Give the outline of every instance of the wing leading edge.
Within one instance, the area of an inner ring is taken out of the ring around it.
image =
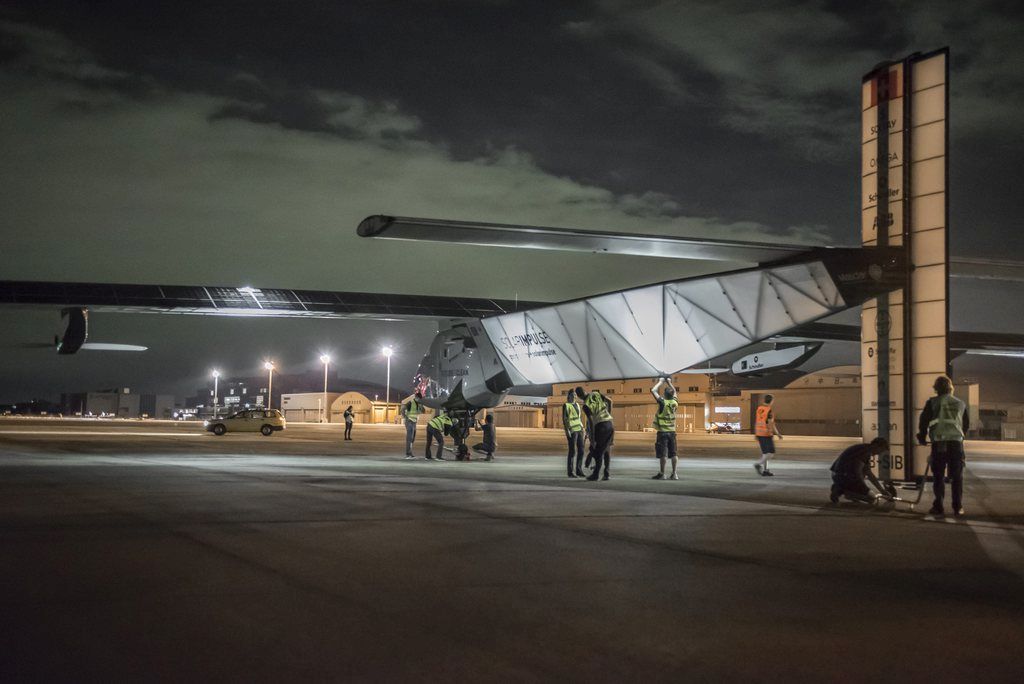
[[[431,318],[473,318],[506,313],[543,304],[535,302],[479,298],[284,289],[258,289],[250,287],[229,287],[45,282],[23,281],[0,281],[0,305],[85,307],[94,312],[110,312],[315,318],[366,318],[392,320]]]

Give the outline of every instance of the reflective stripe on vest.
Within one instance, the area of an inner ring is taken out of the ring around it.
[[[929,435],[932,442],[943,441],[962,441],[964,437],[962,422],[962,417],[966,406],[951,394],[944,394],[931,398],[933,419],[929,422]]]
[[[412,422],[418,422],[418,415],[421,411],[421,407],[414,397],[408,402],[406,412],[406,418]]]
[[[565,410],[568,417],[567,419],[566,426],[569,432],[576,432],[581,431],[583,427],[579,407],[575,402],[565,402]]]
[[[676,432],[676,414],[678,402],[674,399],[663,399],[661,406],[655,418],[655,425],[658,432]]]
[[[592,391],[586,397],[585,402],[588,408],[590,408],[593,422],[596,423],[611,421],[612,417],[608,409],[607,404],[598,391]]]
[[[443,414],[434,417],[429,421],[428,426],[443,432],[443,426],[445,425],[452,426],[452,419],[448,416]]]
[[[755,436],[772,436],[773,434],[770,424],[769,416],[772,410],[770,405],[763,404],[756,409]]]

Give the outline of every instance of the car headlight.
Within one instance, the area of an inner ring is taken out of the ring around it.
[[[210,421],[209,420],[205,420],[203,424],[205,426],[203,427],[208,427],[210,425]]]

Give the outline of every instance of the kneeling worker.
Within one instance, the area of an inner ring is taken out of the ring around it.
[[[451,418],[443,409],[439,409],[437,415],[432,418],[428,423],[426,445],[426,458],[433,461],[435,458],[431,453],[431,448],[432,442],[436,440],[438,444],[436,460],[443,460],[444,435],[453,426],[453,422]]]
[[[476,426],[477,430],[482,430],[483,441],[473,446],[473,451],[486,455],[485,461],[493,461],[496,448],[494,417],[493,413],[488,413],[482,425],[478,420]]]
[[[831,466],[833,484],[831,488],[830,498],[833,503],[837,503],[841,495],[851,499],[870,503],[875,500],[865,482],[865,478],[869,480],[879,492],[886,496],[890,495],[876,477],[870,468],[871,458],[888,451],[889,445],[885,439],[880,437],[867,444],[856,444],[845,449]]]
[[[675,398],[676,393],[669,377],[659,378],[657,384],[650,390],[658,404],[658,410],[655,416],[654,424],[657,431],[655,451],[660,464],[660,471],[652,479],[660,480],[665,478],[665,467],[667,458],[671,459],[672,469],[668,479],[677,480],[676,415],[678,402]],[[664,391],[664,397],[658,396],[658,389],[667,382],[667,386]]]

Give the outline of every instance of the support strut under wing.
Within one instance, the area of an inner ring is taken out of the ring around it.
[[[824,249],[784,263],[640,287],[522,312],[483,318],[482,325],[503,360],[514,385],[668,375],[859,304],[873,296],[900,287],[905,277],[905,263],[901,249]]]

